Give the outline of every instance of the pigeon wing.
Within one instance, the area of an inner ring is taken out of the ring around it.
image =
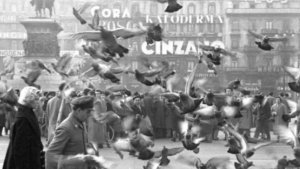
[[[99,31],[83,31],[85,32],[80,32],[73,34],[71,34],[71,37],[74,39],[82,39],[88,41],[101,41],[102,39],[101,35]]]
[[[288,75],[295,80],[299,79],[300,77],[300,69],[298,68],[286,66],[284,67],[285,73],[286,71]]]
[[[181,148],[174,148],[168,149],[168,156],[172,156],[177,155],[177,154],[182,152],[185,148],[183,147],[179,147]]]
[[[118,29],[113,31],[114,36],[116,36],[116,38],[120,38],[120,37],[124,39],[132,38],[132,37],[144,35],[146,32],[146,31],[139,29]]]
[[[248,30],[248,33],[255,37],[255,38],[259,39],[263,39],[265,37],[263,35],[256,33],[250,30]]]

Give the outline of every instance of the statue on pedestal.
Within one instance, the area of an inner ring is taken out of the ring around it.
[[[32,6],[35,6],[36,16],[37,17],[46,17],[46,13],[45,9],[48,9],[49,11],[49,16],[52,17],[52,13],[54,5],[54,1],[56,0],[31,0],[30,2]]]

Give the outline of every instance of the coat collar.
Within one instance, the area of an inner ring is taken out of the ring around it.
[[[71,112],[69,116],[71,117],[69,117],[71,122],[75,128],[78,128],[83,129],[83,123],[81,122],[75,117],[74,112]]]
[[[31,126],[35,132],[40,138],[41,135],[40,130],[37,118],[35,115],[35,114],[32,108],[30,108],[30,107],[19,104],[18,105],[18,110],[16,116],[18,118],[26,118],[29,122]]]

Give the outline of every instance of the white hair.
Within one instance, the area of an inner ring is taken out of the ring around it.
[[[24,87],[21,91],[20,94],[18,101],[19,104],[24,105],[29,105],[27,104],[33,101],[38,97],[38,93],[41,91],[39,90],[35,87],[29,86]]]

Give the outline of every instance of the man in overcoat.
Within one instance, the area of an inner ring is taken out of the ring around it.
[[[55,132],[55,135],[46,152],[46,169],[53,169],[62,168],[64,160],[66,157],[81,154],[87,154],[86,146],[88,137],[86,128],[84,123],[86,122],[90,115],[93,110],[94,102],[94,98],[90,96],[84,96],[71,101],[72,107],[72,111],[69,115],[58,127]],[[78,168],[81,168],[79,165]]]

